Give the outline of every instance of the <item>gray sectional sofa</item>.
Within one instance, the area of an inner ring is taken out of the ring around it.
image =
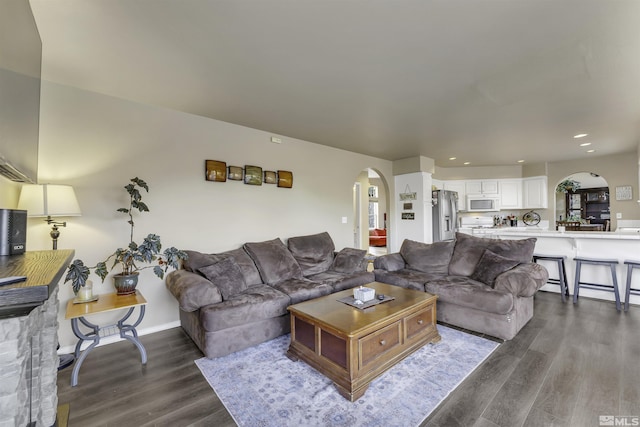
[[[481,238],[457,232],[455,241],[439,242],[428,244],[408,240],[404,241],[399,252],[382,256],[373,261],[376,281],[429,292],[438,296],[437,307],[437,319],[442,322],[507,340],[511,340],[533,315],[533,294],[548,281],[548,272],[544,267],[531,262],[536,239],[504,240]]]
[[[184,263],[182,269],[171,272],[166,278],[166,286],[178,301],[181,325],[205,355],[210,358],[223,356],[274,338],[289,332],[290,328],[287,306],[310,299],[373,282],[375,274],[367,271],[366,251],[349,248],[336,252],[334,243],[327,232],[319,234],[289,238],[286,245],[279,239],[255,243],[246,243],[241,248],[217,254],[205,254],[194,251],[187,251],[189,257]]]
[[[367,272],[366,251],[349,248],[336,252],[334,243],[327,232],[313,235],[288,238],[287,246],[279,239],[256,243],[246,243],[240,248],[217,254],[205,254],[190,250],[182,269],[171,272],[166,278],[167,287],[178,301],[181,325],[206,356],[210,358],[223,356],[277,337],[290,331],[290,323],[287,309],[289,305],[376,281],[432,293],[438,296],[437,307],[437,320],[509,341],[533,316],[533,295],[548,279],[546,268],[531,262],[536,239],[510,240],[485,239],[458,233],[455,241],[429,244],[405,240],[399,252],[374,259],[374,272]]]

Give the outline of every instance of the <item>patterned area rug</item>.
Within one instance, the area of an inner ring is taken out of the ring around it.
[[[248,349],[217,359],[200,358],[196,363],[238,425],[242,427],[265,426],[385,426],[417,426],[487,357],[497,348],[498,344],[492,341],[442,326],[437,325],[442,339],[438,344],[428,344],[373,381],[362,398],[351,403],[339,394],[331,381],[302,361],[294,362],[285,356],[289,343],[289,334]]]

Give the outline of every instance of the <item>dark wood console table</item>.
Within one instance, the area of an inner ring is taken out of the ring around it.
[[[0,287],[0,318],[14,317],[27,315],[35,308],[41,305],[48,299],[62,277],[75,252],[71,250],[26,251],[24,255],[0,256],[0,277],[19,276],[27,276],[27,281]]]

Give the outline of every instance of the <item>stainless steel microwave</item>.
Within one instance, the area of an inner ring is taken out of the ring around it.
[[[479,212],[500,211],[500,205],[499,198],[494,196],[474,195],[467,195],[467,202],[466,207],[468,212]]]

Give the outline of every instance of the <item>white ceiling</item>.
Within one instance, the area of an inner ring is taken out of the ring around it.
[[[530,163],[636,151],[640,138],[640,0],[340,0],[30,0],[43,43],[43,78],[56,82],[126,99],[192,113],[300,139],[392,160],[420,155],[434,158],[439,166],[461,166],[467,160],[474,166],[513,165],[521,158]],[[591,142],[596,152],[588,155],[578,142]],[[590,136],[578,141],[571,136],[584,132]]]

